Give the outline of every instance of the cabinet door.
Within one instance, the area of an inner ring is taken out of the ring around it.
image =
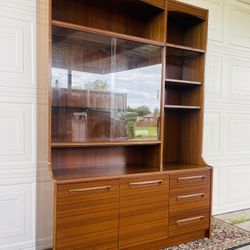
[[[121,249],[144,243],[161,239],[167,238],[168,222],[168,202],[169,180],[168,176],[157,175],[153,176],[123,179],[120,182],[120,217],[119,226],[120,224],[119,233],[119,248]]]
[[[84,183],[64,184],[58,184],[56,188],[56,232],[55,250],[62,249],[64,250],[71,249],[91,250],[118,249],[118,218],[119,196],[119,181],[114,180],[112,181],[104,181]]]

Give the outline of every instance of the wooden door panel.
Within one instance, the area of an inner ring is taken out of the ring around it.
[[[119,200],[119,180],[114,180],[112,181],[105,181],[81,183],[65,184],[61,184],[57,185],[56,216],[56,249],[61,249],[65,250],[69,249],[94,250],[117,249],[118,245],[118,222]]]
[[[120,219],[119,226],[120,224],[119,237],[119,245],[120,249],[161,239],[167,238],[168,222],[168,203],[169,177],[166,175],[152,175],[152,176],[136,178],[130,178],[122,179],[120,183]]]

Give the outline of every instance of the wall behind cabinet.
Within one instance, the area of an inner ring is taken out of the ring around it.
[[[20,250],[35,249],[36,240],[35,236],[36,204],[36,169],[37,165],[36,158],[36,73],[35,65],[36,55],[36,0],[1,0],[0,3],[0,250]]]
[[[213,213],[216,214],[250,207],[250,115],[250,34],[249,30],[250,22],[250,1],[230,0],[185,0],[185,2],[209,9],[209,35],[206,68],[205,117],[204,142],[204,147],[203,154],[206,161],[215,167]]]

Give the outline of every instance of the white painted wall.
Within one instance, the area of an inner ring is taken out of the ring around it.
[[[46,48],[48,21],[47,0],[37,0],[40,11],[36,12],[36,0],[31,0],[0,0],[0,250],[28,250],[43,249],[52,245],[52,185],[48,176],[47,163],[47,88],[46,81],[36,82],[35,52],[36,48],[36,14],[39,20],[40,29],[43,30],[43,36],[37,38]],[[214,186],[214,213],[220,213],[250,207],[250,27],[250,5],[243,3],[239,0],[183,0],[183,1],[210,9],[208,50],[206,72],[206,102],[204,144],[204,157],[206,161],[215,167]],[[38,65],[37,74],[46,76],[47,54],[43,52],[39,55],[45,63]],[[36,136],[36,125],[38,125],[38,133]],[[35,233],[37,224],[37,240]],[[39,154],[36,156],[37,147]]]
[[[36,202],[36,100],[35,43],[36,23],[35,0],[0,0],[0,250],[27,250],[35,249],[35,224]]]

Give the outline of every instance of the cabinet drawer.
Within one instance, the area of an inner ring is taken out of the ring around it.
[[[119,199],[119,181],[113,181],[92,182],[86,183],[62,184],[57,185],[56,210],[56,249],[99,249],[110,249],[117,248],[118,236],[118,221]]]
[[[189,233],[195,231],[204,230],[209,229],[210,213],[210,212],[209,208],[198,208],[200,209],[195,209],[188,211],[187,211],[180,213],[175,213],[171,215],[170,214],[169,223],[169,236],[172,237],[177,235]]]
[[[172,189],[170,191],[170,204],[169,208],[170,210],[170,214],[175,212],[188,210],[193,208],[200,207],[209,207],[210,201],[210,186],[208,185],[201,185],[199,186],[194,186],[182,188]]]
[[[166,238],[168,229],[168,202],[169,180],[168,176],[157,175],[156,176],[122,179],[120,183],[120,231],[119,233],[120,249],[157,240]]]
[[[190,186],[196,185],[200,185],[209,184],[210,182],[210,175],[211,171],[208,169],[202,170],[198,169],[200,170],[186,171],[184,171],[180,173],[170,175],[170,188],[176,188]]]

